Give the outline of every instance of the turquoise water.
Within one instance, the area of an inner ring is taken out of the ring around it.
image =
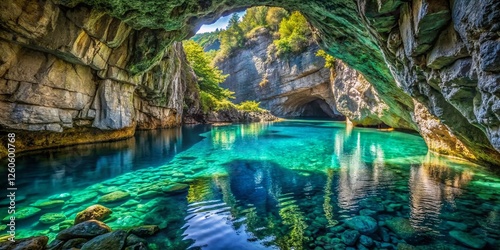
[[[170,130],[140,132],[132,140],[75,147],[29,154],[18,158],[19,200],[17,206],[24,209],[38,207],[27,218],[17,221],[17,238],[44,234],[53,239],[59,230],[68,226],[78,212],[98,202],[101,197],[118,190],[131,195],[112,203],[102,203],[114,212],[104,222],[114,229],[149,224],[159,225],[162,231],[148,240],[152,249],[316,249],[342,249],[346,247],[392,249],[421,245],[433,249],[465,249],[472,248],[497,249],[500,244],[500,177],[479,166],[430,154],[419,135],[362,128],[346,128],[344,123],[315,120],[287,120],[283,122],[243,124],[207,128],[199,127]],[[41,223],[41,216],[47,213],[61,213],[67,218],[63,221]],[[188,183],[189,188],[182,192],[168,192],[170,186]],[[5,199],[2,203],[1,218],[6,216]]]

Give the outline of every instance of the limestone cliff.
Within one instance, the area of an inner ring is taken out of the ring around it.
[[[17,132],[17,151],[65,145],[126,138],[134,134],[135,129],[148,129],[178,126],[182,121],[183,106],[186,90],[196,83],[196,77],[187,63],[181,43],[174,43],[165,50],[158,62],[146,72],[133,75],[126,70],[126,64],[131,56],[130,47],[141,43],[141,37],[126,24],[109,16],[84,7],[68,10],[64,10],[49,1],[27,1],[20,3],[3,2],[1,4],[0,55],[0,125],[3,132]],[[196,108],[196,96],[191,96],[191,106]]]
[[[86,78],[79,73],[86,70],[95,73],[93,80],[99,83],[95,88],[102,98],[113,98],[110,93],[119,89],[128,93],[127,83],[139,85],[139,79],[161,61],[171,43],[185,38],[204,22],[212,21],[231,10],[254,5],[271,5],[293,10],[300,10],[318,31],[320,46],[362,74],[378,93],[391,114],[395,114],[408,125],[415,126],[425,138],[431,150],[458,156],[493,165],[500,165],[500,99],[499,95],[500,67],[500,24],[500,3],[495,0],[473,1],[465,0],[443,1],[415,0],[410,1],[390,0],[327,0],[299,1],[295,0],[253,1],[244,0],[200,1],[185,0],[167,1],[157,4],[152,1],[126,0],[32,0],[16,1],[0,1],[0,37],[5,41],[2,45],[0,75],[4,76],[9,68],[19,72],[26,69],[19,66],[17,58],[28,50],[41,52],[49,60],[53,58],[72,67],[67,75],[75,74],[75,79]],[[96,126],[114,127],[118,124],[127,125],[135,120],[109,118],[128,114],[130,107],[125,104],[132,94],[119,98],[120,115],[110,116],[95,104],[96,117],[104,117],[105,122],[96,122]],[[43,125],[45,129],[55,130],[65,127],[74,114],[73,108],[64,108],[58,111],[43,108],[51,120]],[[21,101],[15,105],[23,110],[18,119],[30,123],[37,122],[37,111],[25,106],[31,104]],[[4,94],[2,109],[13,113],[12,101],[6,101],[12,94]],[[3,90],[13,92],[20,84],[5,82]],[[466,152],[458,150],[457,143],[467,148]],[[34,88],[24,84],[23,88]]]
[[[245,47],[237,50],[224,60],[216,64],[224,73],[230,75],[221,86],[235,92],[236,102],[251,100],[259,101],[263,107],[271,111],[274,115],[283,116],[318,116],[322,115],[340,119],[344,116],[357,125],[368,126],[375,126],[384,123],[396,128],[412,128],[396,114],[390,113],[390,109],[381,99],[378,93],[359,72],[350,68],[339,60],[335,61],[335,68],[330,70],[324,67],[325,63],[324,58],[315,55],[319,48],[317,44],[313,42],[302,52],[279,56],[274,53],[273,38],[267,29],[261,28],[247,43]]]
[[[255,100],[261,102],[262,107],[269,110],[275,115],[284,117],[289,116],[317,116],[321,114],[340,118],[341,114],[336,110],[330,82],[330,71],[324,67],[324,59],[315,55],[319,48],[315,43],[311,43],[309,47],[302,53],[279,57],[275,56],[272,36],[267,29],[261,28],[252,39],[248,41],[245,47],[236,51],[222,61],[216,64],[224,73],[229,75],[221,86],[235,92],[235,102],[238,103],[247,100]]]

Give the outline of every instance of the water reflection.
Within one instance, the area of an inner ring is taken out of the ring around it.
[[[486,246],[491,247],[500,240],[500,178],[477,167],[428,154],[423,140],[413,135],[394,132],[383,132],[367,129],[353,128],[347,133],[341,124],[324,121],[292,121],[272,124],[245,124],[217,127],[199,137],[195,131],[187,133],[152,131],[128,141],[113,145],[115,149],[106,150],[110,143],[98,148],[88,144],[81,150],[69,150],[61,155],[82,154],[81,161],[69,161],[55,153],[45,166],[52,166],[52,186],[69,185],[71,194],[77,198],[92,191],[97,196],[74,205],[54,208],[49,212],[63,212],[70,217],[90,204],[94,204],[104,192],[118,188],[131,194],[126,201],[111,205],[114,218],[107,222],[112,228],[143,224],[158,224],[162,230],[159,235],[147,240],[161,249],[313,249],[317,246],[327,249],[346,247],[342,235],[347,228],[346,219],[361,215],[373,217],[379,229],[369,236],[377,248],[395,249],[409,234],[413,245],[425,245],[429,249],[436,249],[434,244],[463,245],[449,235],[450,231],[463,231],[480,240],[489,240]],[[20,227],[20,231],[35,234],[46,233],[48,229],[43,226],[33,226],[40,216],[34,216],[23,225],[32,232]],[[162,189],[173,182],[189,184],[187,192],[171,194]],[[34,186],[44,188],[44,173],[27,173],[33,175],[30,193]],[[85,184],[93,175],[117,176],[91,185]],[[72,165],[82,166],[90,165],[79,172]],[[395,218],[398,225],[387,226]],[[55,237],[56,232],[51,230],[48,237]],[[28,201],[23,205],[35,202],[30,196]],[[142,195],[148,191],[153,191],[153,195]],[[199,142],[185,149],[192,141]],[[399,228],[408,232],[395,232]],[[43,159],[43,155],[31,156]],[[72,180],[75,184],[63,184]],[[76,188],[79,184],[86,188]]]
[[[17,171],[21,178],[17,178],[16,186],[27,196],[49,195],[83,187],[121,175],[144,167],[160,165],[171,159],[178,153],[203,139],[197,135],[208,130],[208,126],[192,126],[181,128],[145,131],[138,131],[134,137],[130,139],[96,144],[87,144],[41,151],[27,152],[17,157]],[[6,168],[0,168],[0,174],[5,174]],[[0,164],[6,165],[5,159],[1,159]]]

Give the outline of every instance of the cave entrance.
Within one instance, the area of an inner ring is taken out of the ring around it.
[[[285,113],[287,117],[302,118],[317,118],[341,120],[345,120],[345,117],[341,114],[333,107],[327,103],[327,101],[321,98],[313,96],[307,96],[300,98],[293,98],[289,97],[288,101],[283,104],[284,113]]]

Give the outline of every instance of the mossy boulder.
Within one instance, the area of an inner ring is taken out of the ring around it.
[[[98,205],[93,205],[78,213],[76,216],[74,223],[75,225],[84,221],[91,220],[97,220],[101,221],[109,216],[112,212],[109,208],[96,204]]]

